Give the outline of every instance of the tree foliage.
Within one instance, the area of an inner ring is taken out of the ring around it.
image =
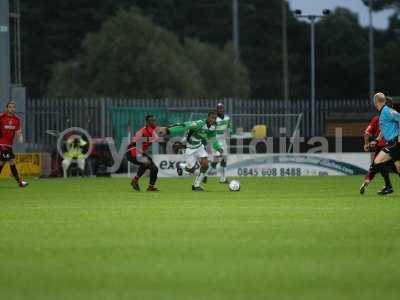
[[[91,96],[142,97],[225,97],[233,96],[234,86],[233,74],[237,72],[240,76],[236,79],[239,95],[245,97],[249,95],[247,71],[243,65],[234,65],[232,48],[228,46],[222,50],[195,40],[188,39],[183,43],[171,32],[156,25],[150,20],[142,16],[138,9],[121,10],[113,17],[106,21],[99,32],[88,35],[83,44],[83,53],[74,60],[66,63],[58,63],[53,68],[53,75],[49,85],[49,95],[56,96]]]
[[[377,11],[389,8],[395,8],[400,9],[400,0],[372,0],[372,8]],[[369,6],[370,0],[362,0],[365,5],[368,6]]]
[[[248,94],[247,79],[251,96],[259,98],[282,98],[282,51],[281,18],[281,0],[239,0],[241,61],[247,68],[248,72],[241,66],[234,72],[226,72],[219,82],[219,89],[215,91],[213,80],[218,72],[215,62],[205,69],[204,62],[208,55],[199,55],[199,48],[207,50],[211,58],[217,51],[224,53],[224,60],[232,56],[232,48],[228,45],[232,39],[232,0],[161,0],[76,0],[64,1],[22,0],[23,82],[27,85],[29,96],[41,96],[70,85],[68,91],[75,93],[85,81],[97,93],[104,93],[100,78],[115,83],[112,93],[118,93],[123,90],[121,86],[125,81],[125,86],[133,83],[122,66],[114,65],[94,66],[100,62],[87,57],[92,53],[108,59],[117,58],[89,45],[112,47],[106,42],[92,36],[102,28],[102,24],[120,9],[126,9],[132,5],[141,9],[142,14],[164,29],[168,37],[173,32],[175,42],[164,43],[164,48],[154,49],[154,45],[135,49],[158,55],[166,55],[166,60],[180,70],[184,70],[191,75],[186,78],[179,78],[178,83],[173,89],[176,95],[196,94],[200,96],[226,95],[232,74],[239,74],[241,85],[235,85],[240,94]],[[317,98],[340,97],[364,97],[368,92],[368,29],[361,26],[356,15],[345,9],[339,9],[316,24],[317,64]],[[400,0],[374,0],[374,10],[395,8],[388,30],[375,30],[376,49],[377,87],[383,87],[392,94],[400,95],[400,86],[392,83],[394,75],[399,68],[398,57],[394,51],[400,42],[400,25],[399,20]],[[288,28],[290,92],[292,98],[309,98],[310,58],[310,36],[308,23],[298,19],[288,9]],[[100,69],[108,72],[121,71],[121,82],[107,74],[100,74]],[[185,88],[179,88],[188,77],[196,81]],[[142,84],[149,84],[152,89],[157,84],[143,77]],[[167,69],[162,59],[156,58],[154,64]],[[159,82],[168,83],[176,74],[165,72],[170,75]],[[138,85],[136,92],[146,95],[148,90]],[[121,41],[113,40],[122,52],[124,47]],[[64,72],[71,75],[64,82],[60,81]],[[142,62],[139,58],[136,62],[128,55],[129,64]],[[71,85],[74,78],[79,78],[77,86]],[[224,70],[234,67],[230,64]],[[161,93],[172,94],[170,90]],[[51,91],[46,90],[48,86],[52,87]],[[196,70],[196,75],[189,70]]]

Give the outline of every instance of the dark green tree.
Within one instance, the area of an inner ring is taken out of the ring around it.
[[[120,7],[126,7],[132,1],[128,0],[80,0],[58,1],[34,0],[21,1],[21,10],[22,50],[23,82],[28,88],[28,95],[32,97],[37,97],[42,96],[46,93],[47,83],[50,78],[52,65],[59,62],[71,59],[81,52],[82,42],[87,33],[97,31],[106,18],[113,14]]]
[[[400,8],[400,0],[372,0],[372,5],[373,9],[377,11],[388,8]],[[370,1],[368,0],[362,0],[366,6],[369,6]]]
[[[317,61],[318,97],[322,98],[343,97],[359,97],[368,94],[368,36],[367,31],[360,26],[357,15],[344,8],[337,8],[331,15],[323,19],[317,28]]]
[[[175,33],[182,47],[186,39],[194,39],[221,49],[232,40],[232,0],[199,0],[195,1],[177,0],[78,0],[63,1],[26,0],[21,2],[22,9],[23,81],[28,88],[28,96],[44,96],[53,71],[58,74],[63,70],[82,70],[83,65],[81,53],[86,53],[88,45],[83,46],[83,42],[87,34],[99,31],[103,22],[115,13],[120,8],[127,8],[133,5],[141,9],[144,15],[152,19],[154,23]],[[251,96],[259,98],[282,98],[281,11],[281,0],[240,0],[241,61],[247,66],[250,79]],[[354,22],[355,16],[349,19],[343,15],[326,24],[331,30],[324,30],[325,22],[317,23],[317,58],[318,82],[318,97],[343,97],[344,90],[349,91],[349,96],[360,97],[365,95],[367,75],[366,69],[368,62],[365,57],[368,48],[367,33],[359,24]],[[309,97],[309,26],[304,22],[297,20],[289,9],[288,14],[288,32],[290,81],[291,97]],[[397,57],[385,57],[382,53],[393,55],[393,51],[388,51],[399,39],[400,29],[396,14],[391,19],[389,30],[375,30],[377,77],[377,85],[381,86],[390,81],[386,74],[391,74],[399,67],[396,61]],[[374,9],[395,8],[395,13],[400,11],[399,0],[374,0]],[[354,83],[348,90],[343,79],[339,73]],[[58,63],[66,61],[77,61],[68,66]],[[341,45],[333,45],[330,40],[341,41]],[[324,78],[330,73],[329,66],[333,68],[331,78]],[[341,72],[336,72],[335,63],[341,68]],[[359,50],[358,55],[348,44]],[[331,27],[330,22],[336,23],[336,28]],[[349,44],[343,41],[344,37],[349,39]]]
[[[116,16],[105,22],[100,32],[88,35],[84,42],[83,53],[74,60],[67,63],[58,63],[53,68],[53,76],[49,86],[49,95],[56,96],[103,96],[136,97],[227,97],[232,96],[233,84],[232,78],[236,68],[240,75],[238,83],[242,97],[248,96],[249,88],[246,68],[241,65],[235,66],[233,62],[233,55],[230,47],[221,50],[197,41],[189,40],[183,45],[173,33],[155,25],[152,21],[144,17],[135,9],[119,11]]]

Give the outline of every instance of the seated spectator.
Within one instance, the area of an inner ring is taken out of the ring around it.
[[[64,158],[62,164],[64,178],[68,178],[68,170],[73,162],[77,164],[80,176],[84,176],[85,164],[86,156],[84,151],[88,143],[80,137],[74,137],[67,140],[66,144],[67,150],[64,154]]]

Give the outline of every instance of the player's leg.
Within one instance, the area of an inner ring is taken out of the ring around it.
[[[179,176],[182,176],[184,171],[192,175],[194,174],[198,167],[196,153],[197,149],[186,148],[185,151],[184,158],[185,156],[185,162],[178,163],[177,166],[177,172]]]
[[[206,175],[203,179],[203,183],[207,183],[208,179],[208,176],[211,176],[216,174],[217,170],[216,170],[218,163],[214,157],[210,164],[209,162],[209,167],[208,171]]]
[[[208,173],[211,174],[216,174],[217,170],[217,168],[219,161],[218,157],[215,157],[214,155],[212,162],[210,164],[210,169]]]
[[[126,154],[126,156],[127,160],[132,163],[138,166],[138,169],[136,175],[132,178],[131,185],[134,190],[139,191],[140,191],[139,181],[140,179],[144,174],[147,169],[147,166],[142,159],[139,160],[136,156],[132,156],[128,151]]]
[[[200,185],[203,181],[203,180],[207,173],[209,166],[208,156],[207,151],[203,148],[205,147],[201,147],[196,151],[195,155],[200,164],[200,168],[199,173],[195,178],[194,182],[193,183],[192,190],[197,191],[203,191],[203,190]]]
[[[400,177],[400,160],[396,160],[398,161],[393,162],[392,167],[393,172],[397,173]]]
[[[200,170],[195,179],[193,183],[192,190],[197,191],[203,191],[201,185],[209,167],[208,157],[207,159],[206,157],[200,159]]]
[[[385,169],[381,174],[384,180],[384,186],[379,192],[378,190],[378,195],[382,195],[381,196],[393,193],[394,191],[391,183],[390,176],[390,174],[389,176],[391,168],[388,162],[385,165]]]
[[[10,154],[6,149],[1,146],[0,147],[0,175],[6,163],[10,158]]]
[[[18,170],[17,170],[15,161],[14,157],[9,160],[10,169],[13,176],[17,182],[19,186],[23,188],[29,185],[28,184],[28,183],[22,180],[19,175]]]
[[[218,152],[213,149],[211,149],[211,153],[212,159],[210,164],[209,165],[209,169],[206,175],[203,180],[204,183],[206,183],[208,179],[208,176],[212,176],[217,174],[217,167],[220,160],[219,152]]]
[[[397,144],[394,145],[391,145],[385,148],[377,154],[372,165],[371,166],[370,170],[372,174],[376,174],[376,173],[380,172],[383,177],[385,181],[385,187],[378,192],[379,195],[386,195],[394,192],[389,178],[390,167],[388,163],[394,158],[396,158],[397,154],[396,147],[397,149]]]
[[[131,185],[135,190],[140,191],[139,181],[140,179],[144,174],[147,169],[147,167],[146,165],[142,163],[138,163],[137,165],[139,166],[136,174],[132,180]]]
[[[72,162],[72,159],[70,158],[64,158],[62,162],[63,176],[65,178],[69,177],[68,176],[68,170]]]
[[[158,178],[158,167],[156,166],[151,158],[152,157],[150,157],[146,155],[147,159],[148,159],[150,164],[149,164],[148,168],[150,171],[150,176],[149,185],[147,191],[153,192],[158,191],[159,191],[155,186],[155,184]]]
[[[84,176],[85,172],[85,159],[80,158],[82,159],[77,159],[77,161],[78,169],[79,169],[81,174],[79,175]]]
[[[227,156],[224,155],[221,160],[220,165],[220,178],[219,182],[222,183],[227,183],[226,174],[227,160]]]
[[[220,177],[219,182],[222,183],[227,183],[226,174],[227,160],[228,150],[228,146],[226,141],[225,140],[221,142],[222,149],[224,154],[219,157],[220,167]]]
[[[376,169],[374,169],[374,161],[375,159],[378,155],[384,148],[385,147],[378,147],[380,148],[376,148],[375,152],[372,158],[372,162],[364,181],[360,188],[360,193],[363,194],[376,175]],[[385,183],[385,187],[388,187],[388,189],[392,189],[392,187],[389,175],[389,171],[385,169],[383,172],[380,172],[383,178]],[[388,164],[393,164],[391,160],[385,163]]]
[[[391,170],[393,170],[398,174],[400,174],[400,143],[396,141],[396,142],[389,146],[384,148],[383,151],[384,152],[390,157],[390,160],[389,160],[384,163],[388,175]],[[385,188],[381,190],[378,194],[380,195],[384,195],[388,194],[393,193],[393,191],[389,178],[389,181],[385,180]],[[378,157],[374,160],[377,161]]]
[[[211,155],[212,159],[210,164],[210,168],[208,170],[207,175],[210,176],[217,174],[217,167],[220,160],[219,152],[218,152],[213,149],[211,149]]]

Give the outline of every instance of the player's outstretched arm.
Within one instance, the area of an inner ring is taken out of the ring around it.
[[[211,141],[211,145],[214,150],[220,152],[222,155],[223,149],[221,144],[216,137],[216,131],[212,131],[207,134],[207,140]]]
[[[188,130],[195,130],[202,127],[204,124],[204,122],[202,121],[190,121],[188,122],[181,123],[175,124],[173,125],[168,128],[168,134],[172,136],[177,136],[182,135]]]
[[[232,119],[229,119],[228,126],[228,133],[229,135],[233,133],[233,128]]]

